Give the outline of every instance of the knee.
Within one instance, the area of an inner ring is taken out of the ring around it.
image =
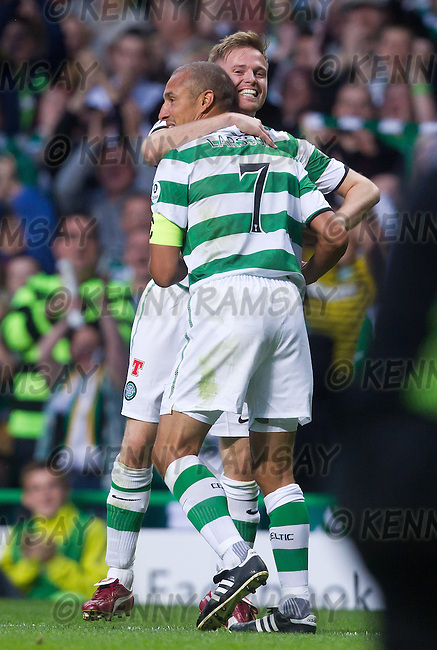
[[[192,448],[185,448],[177,444],[177,441],[168,444],[165,440],[161,440],[159,436],[153,448],[151,458],[154,466],[163,479],[168,467],[175,461],[186,455],[192,455],[193,453]]]
[[[260,488],[264,496],[280,488],[295,482],[294,479],[292,467],[290,469],[286,469],[272,466],[271,464],[266,464],[258,467],[254,472],[254,477]]]
[[[254,475],[252,467],[252,460],[249,443],[249,439],[240,438],[228,446],[223,443],[221,438],[220,451],[224,474],[230,479],[238,481],[247,482],[254,480]]]
[[[128,420],[125,431],[121,447],[120,456],[120,461],[130,467],[137,468],[148,467],[151,463],[151,453],[155,441],[157,425],[156,424],[137,421],[132,420]]]
[[[224,467],[224,474],[230,479],[243,482],[250,482],[254,480],[254,474],[252,470],[250,462],[246,465],[237,463],[236,461],[235,465]]]

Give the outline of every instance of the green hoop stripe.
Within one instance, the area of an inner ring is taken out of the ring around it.
[[[196,528],[199,531],[206,525],[224,516],[229,516],[229,513],[227,504],[227,500],[225,496],[218,496],[216,497],[212,497],[201,502],[189,510],[187,516],[190,521]]]
[[[232,519],[239,533],[244,540],[250,544],[254,543],[258,527],[258,523],[253,523]]]
[[[275,527],[294,525],[309,524],[308,511],[306,503],[303,501],[295,502],[290,502],[276,508],[270,513],[270,528]]]
[[[278,572],[284,572],[308,570],[308,548],[304,548],[300,549],[273,549],[273,553],[276,566]]]
[[[137,488],[127,488],[121,487],[117,485],[112,481],[111,482],[111,487],[119,491],[131,493],[140,492],[145,492],[150,490],[151,488],[151,483],[150,483],[145,486],[144,486]]]
[[[302,274],[295,256],[282,249],[269,249],[246,255],[233,255],[208,262],[196,267],[189,276],[190,286],[200,280],[205,279],[214,275],[227,272],[231,268],[235,271],[237,270],[266,268],[283,272],[284,276],[290,273],[297,273]]]
[[[119,508],[110,504],[107,504],[107,527],[120,531],[124,531],[139,532],[144,515],[144,512],[137,512]]]
[[[174,484],[173,493],[176,498],[180,500],[185,491],[197,482],[206,478],[216,481],[217,480],[211,472],[202,464],[196,464],[184,470],[177,479]]]

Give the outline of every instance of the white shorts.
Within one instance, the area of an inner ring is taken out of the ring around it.
[[[154,423],[159,423],[161,403],[165,385],[169,381],[174,364],[185,341],[188,314],[187,307],[189,296],[188,291],[177,284],[165,289],[160,287],[152,280],[148,284],[143,293],[137,309],[131,335],[129,368],[123,398],[122,415],[137,420]],[[223,437],[243,437],[249,435],[247,423],[248,421],[247,406],[241,415],[224,413],[210,431],[212,435]]]
[[[236,275],[213,280],[197,289],[190,298],[187,340],[174,367],[172,379],[165,392],[163,403],[166,413],[171,410],[196,413],[219,411],[241,414],[244,402],[248,403],[250,429],[255,421],[295,419],[301,424],[311,421],[312,388],[313,384],[310,354],[300,294],[295,284],[288,280],[242,275]]]
[[[216,421],[211,428],[209,432],[210,435],[218,437],[249,437],[248,423],[249,419],[247,406],[245,403],[241,414],[224,412]]]
[[[153,423],[159,422],[161,402],[165,385],[168,381],[177,356],[184,343],[187,324],[187,307],[189,296],[188,290],[176,285],[166,288],[161,288],[152,280],[148,284],[143,293],[136,312],[131,335],[129,367],[123,398],[122,415],[130,418]]]

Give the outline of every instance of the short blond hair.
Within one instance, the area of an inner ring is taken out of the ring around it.
[[[268,44],[265,38],[253,31],[239,31],[224,38],[216,45],[211,49],[208,61],[215,63],[220,60],[225,60],[228,55],[236,49],[250,47],[259,50],[268,65],[268,60],[266,52]]]

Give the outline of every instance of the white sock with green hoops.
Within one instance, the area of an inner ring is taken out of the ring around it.
[[[109,568],[107,578],[117,578],[126,588],[131,589],[133,580],[132,566],[134,561],[136,548],[139,532],[143,518],[149,504],[153,467],[138,469],[131,468],[120,463],[117,456],[115,460],[111,476],[111,488],[107,500],[107,547],[106,562]]]
[[[244,560],[251,545],[243,540],[229,514],[227,503],[226,494],[220,482],[202,463],[197,456],[189,455],[172,462],[167,469],[164,479],[169,489],[179,501],[186,515],[190,521],[220,557],[225,568],[231,568],[236,566]]]
[[[253,548],[257,530],[260,520],[260,514],[258,508],[258,502],[259,488],[255,481],[240,481],[229,478],[223,474],[220,481],[225,491],[227,499],[229,512],[234,523],[242,538]]]
[[[291,598],[297,598],[309,599],[308,578],[308,562],[309,522],[307,509],[301,488],[296,484],[289,484],[265,496],[264,500],[267,513],[270,519],[270,541],[281,587],[281,602],[278,609]]]

